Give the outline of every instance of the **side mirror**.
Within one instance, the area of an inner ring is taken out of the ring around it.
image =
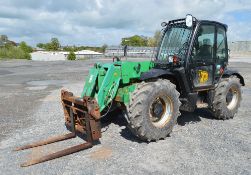
[[[186,23],[187,28],[188,27],[192,27],[193,25],[193,16],[189,14],[186,15],[186,21],[185,19]]]

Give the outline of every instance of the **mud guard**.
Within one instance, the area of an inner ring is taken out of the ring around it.
[[[174,74],[168,70],[158,69],[154,69],[154,68],[152,69],[147,72],[142,73],[140,79],[141,80],[143,81],[148,79],[155,78],[159,77],[163,75],[171,75],[173,76]]]
[[[226,69],[224,72],[222,77],[225,78],[229,77],[233,75],[237,76],[240,80],[241,85],[244,86],[245,86],[244,78],[243,77],[238,71],[234,70],[232,70]]]

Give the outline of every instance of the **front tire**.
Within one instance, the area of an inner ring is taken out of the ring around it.
[[[159,140],[164,138],[170,134],[174,126],[177,122],[177,117],[180,115],[179,108],[181,104],[179,100],[179,93],[176,89],[175,85],[168,80],[158,79],[159,80],[148,82],[142,82],[136,85],[135,91],[131,94],[130,98],[130,102],[125,113],[128,120],[128,126],[132,133],[138,137],[142,140],[147,141]]]
[[[233,118],[237,112],[240,105],[241,99],[242,99],[241,94],[241,86],[240,81],[237,77],[233,76],[232,76],[228,78],[223,78],[219,83],[216,89],[215,90],[215,95],[213,101],[212,107],[212,111],[214,115],[217,119],[222,119],[224,120]]]

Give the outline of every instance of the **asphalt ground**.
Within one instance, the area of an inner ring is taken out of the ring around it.
[[[77,138],[29,150],[17,152],[12,151],[14,147],[52,136],[68,132],[65,127],[63,113],[60,101],[60,88],[68,89],[77,95],[81,93],[84,81],[89,69],[98,60],[74,61],[39,62],[31,61],[0,61],[0,68],[0,174],[154,174],[251,174],[251,133],[250,110],[251,102],[251,62],[247,59],[233,59],[229,66],[241,72],[245,79],[246,86],[242,88],[243,98],[238,114],[234,119],[223,121],[214,119],[206,109],[198,109],[193,113],[184,113],[178,118],[178,122],[170,136],[163,140],[149,143],[141,142],[127,130],[125,120],[117,113],[113,113],[114,121],[103,124],[102,137],[99,144],[90,149],[44,163],[21,169],[20,164],[27,160],[33,159],[45,154],[51,153],[64,148],[82,143],[81,139]]]

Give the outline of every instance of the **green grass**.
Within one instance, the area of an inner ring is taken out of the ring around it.
[[[25,59],[29,60],[31,59],[31,55],[29,53],[25,52],[20,48],[18,47],[14,47],[14,46],[12,47],[1,47],[0,50],[0,59]]]
[[[81,57],[83,58],[77,58],[77,60],[82,60],[80,61],[88,60],[91,58]]]

